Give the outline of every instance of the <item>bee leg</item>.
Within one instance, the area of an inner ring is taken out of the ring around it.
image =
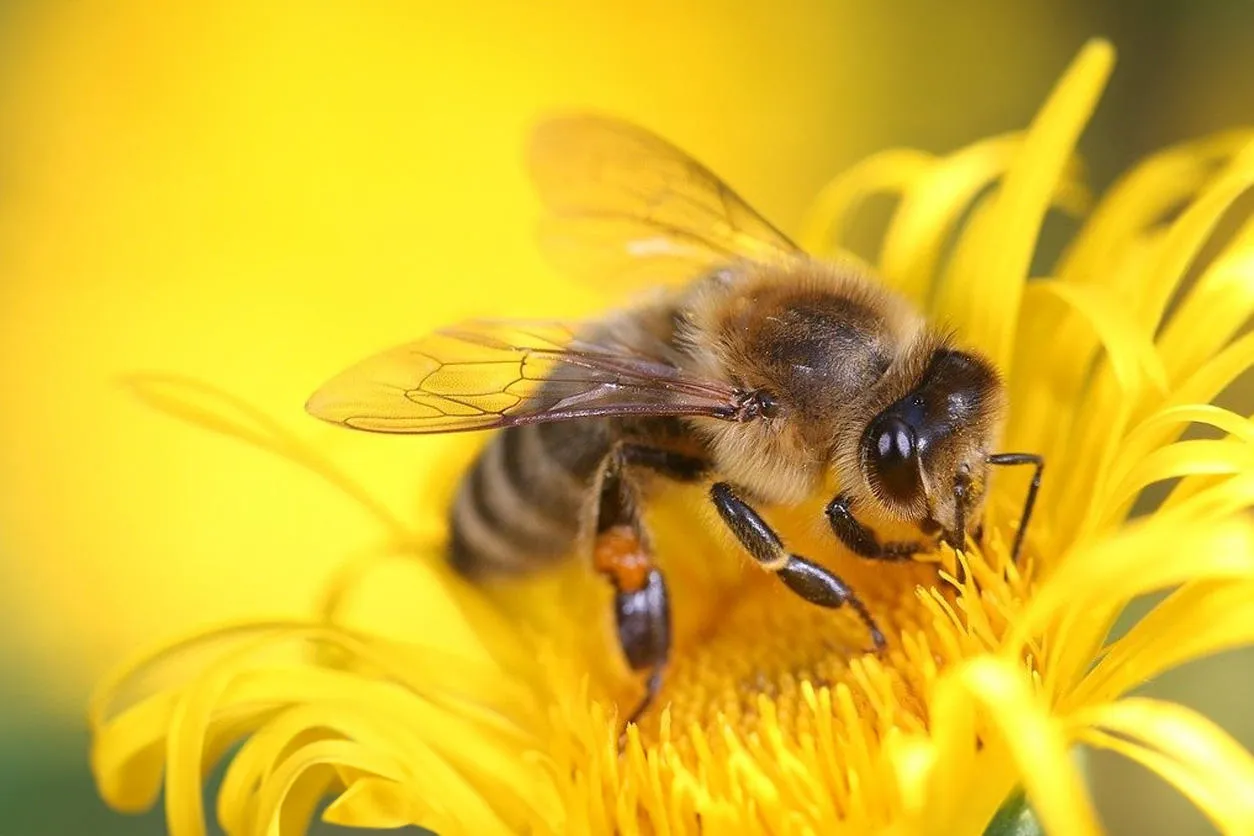
[[[870,559],[886,561],[901,561],[910,559],[916,553],[926,550],[925,544],[914,541],[881,543],[873,531],[857,520],[852,511],[850,498],[846,495],[840,493],[826,507],[826,515],[834,532],[844,545],[859,556]]]
[[[1011,562],[1017,565],[1026,532],[1041,483],[1044,466],[1044,459],[1040,454],[1024,453],[1002,453],[989,456],[987,460],[990,465],[1001,466],[1030,465],[1034,468],[1033,474],[1021,513],[1020,520],[1011,551]]]
[[[967,507],[971,500],[970,495],[972,488],[972,483],[969,474],[961,470],[955,477],[953,488],[953,496],[955,505],[954,528],[953,532],[942,532],[940,539],[956,551],[965,552],[967,532]],[[967,580],[967,573],[966,566],[962,560],[956,561],[954,576],[959,583],[965,584]]]
[[[647,536],[640,519],[634,490],[624,471],[620,453],[615,453],[608,461],[602,481],[593,559],[595,569],[609,580],[614,589],[614,610],[618,642],[631,669],[649,671],[642,700],[627,717],[622,729],[638,720],[651,704],[661,687],[663,672],[669,656],[671,633],[669,597],[663,574],[653,563]]]
[[[675,482],[690,483],[698,481],[705,477],[710,469],[710,464],[706,459],[657,447],[628,443],[621,447],[622,463],[630,467],[636,467],[649,470]]]
[[[886,639],[866,607],[847,584],[835,574],[805,558],[788,552],[779,537],[754,509],[738,496],[729,484],[720,482],[712,485],[711,498],[720,515],[739,541],[761,567],[773,573],[790,589],[809,602],[822,607],[834,609],[848,604],[865,624],[877,651],[882,651],[887,645]]]

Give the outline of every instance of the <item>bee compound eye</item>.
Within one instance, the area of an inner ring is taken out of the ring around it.
[[[877,456],[881,463],[889,465],[910,459],[915,455],[915,446],[913,433],[905,422],[898,418],[892,417],[880,421],[875,442]]]
[[[907,502],[915,496],[919,488],[918,453],[915,433],[910,425],[899,417],[890,415],[880,417],[871,427],[868,434],[870,463],[876,480],[891,497]]]

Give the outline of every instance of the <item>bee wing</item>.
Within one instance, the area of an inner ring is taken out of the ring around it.
[[[314,416],[357,429],[389,433],[438,433],[486,429],[599,416],[648,415],[703,415],[733,419],[741,408],[738,391],[726,384],[698,379],[662,359],[662,346],[647,351],[616,344],[580,339],[576,328],[561,323],[478,320],[438,331],[425,338],[385,351],[346,370],[322,386],[305,405]]]
[[[692,279],[716,265],[741,260],[770,261],[800,254],[799,247],[752,209],[716,175],[670,143],[637,126],[606,117],[586,115],[557,118],[541,124],[534,133],[528,162],[541,198],[552,214],[542,226],[542,244],[560,267],[603,284],[611,278],[642,278],[657,283]]]

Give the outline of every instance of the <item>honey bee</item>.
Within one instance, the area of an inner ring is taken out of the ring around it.
[[[631,668],[647,674],[645,695],[626,721],[635,722],[659,691],[671,644],[670,603],[640,512],[657,478],[708,485],[710,501],[746,553],[803,599],[826,608],[850,607],[864,623],[876,651],[886,647],[886,637],[855,592],[837,574],[790,549],[756,509],[800,503],[834,477],[840,489],[825,508],[834,537],[861,558],[899,562],[944,540],[960,549],[981,518],[990,465],[1032,465],[1034,470],[1012,549],[1017,557],[1042,475],[1043,459],[1032,453],[995,453],[1006,402],[1005,388],[992,362],[939,330],[862,268],[810,258],[706,168],[663,139],[630,124],[589,115],[547,121],[535,133],[529,162],[550,218],[546,239],[555,253],[605,281],[631,270],[664,286],[661,292],[629,309],[575,326],[553,321],[470,321],[367,359],[324,384],[306,404],[313,416],[355,429],[385,433],[438,433],[499,428],[462,481],[451,511],[448,559],[468,578],[529,572],[584,549],[613,587],[618,644]],[[887,543],[859,519],[864,509],[918,528],[918,539]]]

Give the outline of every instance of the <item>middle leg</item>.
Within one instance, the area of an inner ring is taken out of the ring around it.
[[[849,586],[835,574],[805,558],[788,552],[778,535],[754,509],[738,496],[729,484],[720,482],[712,486],[711,497],[722,518],[740,542],[761,567],[775,574],[786,586],[809,602],[827,608],[838,608],[846,604],[852,608],[867,627],[876,650],[881,652],[887,645],[886,639],[866,607]]]

